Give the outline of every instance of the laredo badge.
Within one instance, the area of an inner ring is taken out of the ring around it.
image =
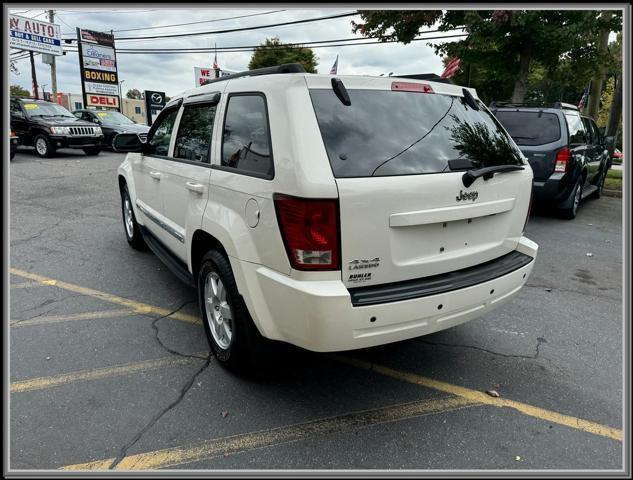
[[[357,283],[361,282],[370,281],[372,278],[372,273],[365,270],[379,267],[381,258],[377,257],[371,260],[367,259],[359,259],[351,260],[348,264],[348,271],[353,272],[348,276],[348,281]]]

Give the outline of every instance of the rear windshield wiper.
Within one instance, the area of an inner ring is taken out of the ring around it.
[[[493,177],[495,173],[502,173],[515,171],[524,170],[524,166],[514,165],[496,165],[498,166],[493,166],[476,169],[467,171],[462,177],[463,185],[467,188],[471,186],[477,178],[483,177],[485,181]]]

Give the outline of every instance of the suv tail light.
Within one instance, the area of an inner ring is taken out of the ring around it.
[[[568,170],[572,157],[571,151],[568,147],[564,147],[557,152],[556,159],[555,167],[554,172],[565,172]]]
[[[284,243],[292,268],[299,270],[338,270],[340,266],[339,215],[338,199],[307,199],[278,194],[274,194],[273,197],[279,226]]]

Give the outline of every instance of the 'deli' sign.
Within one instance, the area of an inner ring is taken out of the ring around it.
[[[119,85],[114,38],[112,34],[77,28],[80,67],[84,105],[88,107],[114,108],[120,111]]]

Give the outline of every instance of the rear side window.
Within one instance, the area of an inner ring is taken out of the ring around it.
[[[221,165],[241,173],[268,178],[272,178],[274,174],[273,160],[270,143],[269,125],[265,98],[258,94],[230,95],[226,109],[222,145],[222,156]]]
[[[174,109],[170,111],[162,113],[154,124],[148,136],[146,151],[147,154],[152,154],[164,156],[168,156],[169,147],[172,135],[174,125],[178,110]]]
[[[582,117],[582,121],[585,128],[588,143],[592,144],[596,143],[595,140],[590,121],[587,117]]]
[[[587,144],[587,136],[582,123],[581,118],[577,113],[565,113],[565,117],[567,122],[569,133],[569,144]]]
[[[462,97],[414,92],[352,89],[348,90],[352,105],[346,106],[339,100],[331,89],[311,89],[310,94],[324,143],[335,177],[362,177],[441,173],[449,170],[448,161],[452,159],[465,158],[470,160],[475,168],[508,164],[523,164],[522,155],[495,118],[484,109],[482,103],[479,110],[475,110],[465,104]]]
[[[215,118],[216,106],[207,104],[185,106],[181,118],[175,143],[174,152],[173,157],[183,159],[205,163],[209,163],[210,159],[210,147],[214,120]]]
[[[525,146],[532,146],[541,145],[554,142],[560,139],[561,135],[560,121],[557,114],[534,111],[498,111],[494,114],[517,144]]]

